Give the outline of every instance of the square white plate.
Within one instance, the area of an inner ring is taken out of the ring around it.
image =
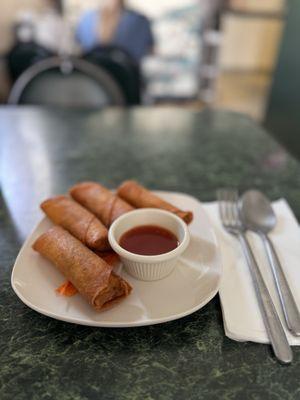
[[[118,273],[128,281],[133,287],[132,294],[116,307],[100,313],[93,310],[89,304],[78,294],[72,297],[59,296],[54,290],[65,281],[61,273],[47,260],[34,251],[31,247],[36,238],[47,230],[52,224],[48,217],[42,220],[27,239],[21,249],[14,266],[11,279],[12,286],[16,294],[27,306],[40,313],[56,319],[84,325],[104,327],[130,327],[157,324],[181,318],[198,310],[210,301],[218,291],[222,272],[219,248],[212,226],[200,202],[189,195],[170,192],[157,192],[161,197],[180,208],[193,211],[194,219],[190,225],[191,241],[189,247],[181,257],[174,271],[167,277],[159,281],[147,282],[137,280],[129,275],[120,267]]]

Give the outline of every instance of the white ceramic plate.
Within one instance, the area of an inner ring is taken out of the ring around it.
[[[190,226],[191,240],[189,247],[181,257],[174,271],[167,277],[159,281],[151,282],[145,282],[137,280],[126,273],[120,265],[119,272],[133,287],[132,294],[113,309],[99,313],[93,310],[79,294],[68,298],[56,294],[55,289],[64,282],[64,278],[58,270],[48,261],[32,250],[31,246],[37,237],[48,229],[52,224],[46,217],[37,226],[24,244],[17,258],[13,269],[11,281],[13,289],[17,295],[27,306],[40,313],[56,319],[84,325],[104,327],[130,327],[157,324],[181,318],[198,310],[210,301],[218,291],[222,272],[219,248],[210,222],[199,201],[192,197],[184,194],[165,192],[156,192],[164,199],[183,209],[192,210],[194,214],[194,220]]]

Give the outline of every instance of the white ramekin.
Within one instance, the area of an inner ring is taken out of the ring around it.
[[[176,264],[178,257],[182,254],[189,244],[190,236],[186,223],[177,216],[167,211],[153,208],[145,208],[128,212],[114,221],[109,230],[108,239],[112,248],[120,257],[126,269],[131,275],[140,280],[151,281],[162,279],[172,272]],[[157,225],[169,230],[176,235],[179,241],[179,245],[173,250],[167,253],[152,256],[140,255],[132,253],[126,250],[119,245],[119,241],[123,233],[139,225]]]

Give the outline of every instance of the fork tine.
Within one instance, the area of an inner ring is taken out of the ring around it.
[[[235,190],[229,189],[227,194],[228,198],[228,211],[230,223],[231,225],[235,225],[236,220],[234,210]]]
[[[224,225],[226,224],[226,203],[225,205],[226,194],[224,189],[221,189],[217,190],[217,197],[218,201],[219,215],[221,220]]]
[[[238,194],[237,190],[233,189],[221,189],[217,191],[217,197],[219,204],[219,210],[220,218],[224,226],[236,226],[239,222],[239,217],[237,204],[238,202]]]
[[[224,202],[225,212],[224,210],[227,225],[231,225],[232,224],[231,211],[231,205],[230,200],[231,202],[230,196],[230,192],[227,188],[225,191],[224,189]]]
[[[231,209],[231,194],[229,189],[223,189],[223,194],[222,192],[223,198],[224,216],[224,220],[226,225],[231,225],[232,220]]]
[[[223,218],[223,204],[222,189],[218,189],[216,192],[218,204],[218,208],[219,214],[221,221]]]
[[[233,193],[233,214],[236,221],[238,221],[240,220],[240,216],[238,206],[238,202],[239,198],[238,196],[238,192],[235,190]]]

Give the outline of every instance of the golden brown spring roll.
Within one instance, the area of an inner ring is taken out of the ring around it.
[[[89,248],[101,251],[111,249],[108,240],[108,233],[107,228],[103,225],[99,219],[75,201],[65,196],[56,196],[45,201],[41,204],[41,208],[48,217],[56,224],[61,226],[67,230]]]
[[[177,215],[181,218],[188,224],[192,221],[193,217],[193,213],[190,211],[185,211],[181,210],[169,203],[160,198],[145,188],[134,181],[124,181],[120,186],[117,191],[118,196],[137,208],[157,208],[166,210],[171,212]]]
[[[70,194],[74,200],[75,200],[94,214],[101,220],[106,227],[109,227],[116,218],[125,213],[134,209],[132,206],[115,195],[110,191],[101,185],[97,183],[93,182],[84,182],[78,184],[74,186],[70,189]]]
[[[33,245],[33,249],[51,261],[74,286],[78,291],[89,303],[92,307],[98,311],[108,308],[125,298],[131,291],[130,285],[124,280],[112,272],[112,267],[65,230],[59,226],[55,226],[39,237]]]
[[[118,265],[120,261],[118,254],[111,250],[109,251],[102,252],[96,251],[94,251],[97,255],[114,268],[114,267]],[[77,290],[70,281],[67,280],[57,288],[55,290],[57,293],[65,296],[70,297],[74,295],[78,292]]]

